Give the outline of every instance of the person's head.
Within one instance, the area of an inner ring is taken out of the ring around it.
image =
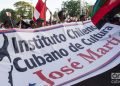
[[[120,18],[118,17],[114,17],[113,20],[113,24],[120,25]]]
[[[11,28],[12,28],[12,26],[10,22],[9,21],[5,21],[3,25],[4,25],[4,27],[8,29]]]
[[[62,10],[58,12],[58,16],[61,22],[65,22],[64,21],[66,18],[65,11]]]
[[[31,20],[30,23],[31,28],[35,28],[35,24],[33,20]]]
[[[120,16],[118,15],[114,15],[116,16],[109,16],[111,17],[107,16],[108,20],[107,22],[111,22],[109,23],[120,25]]]
[[[84,15],[80,15],[80,21],[85,21],[86,20],[86,16]]]
[[[42,27],[44,22],[44,20],[40,18],[36,20],[36,23],[37,27]]]

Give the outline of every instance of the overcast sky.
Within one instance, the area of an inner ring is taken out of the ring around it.
[[[61,8],[62,1],[68,1],[66,0],[47,0],[47,7],[53,12],[56,10]],[[17,2],[22,0],[0,0],[0,10],[4,9],[5,8],[10,8],[14,9],[13,5],[16,1]],[[36,4],[38,0],[24,0],[22,1],[32,2],[35,7],[35,3]],[[83,0],[86,1],[90,4],[95,4],[93,3],[97,0]],[[43,0],[43,1],[44,1],[45,0]]]
[[[22,1],[26,1],[32,3],[35,8],[35,6],[38,0],[0,0],[0,11],[3,9],[10,8],[14,9],[13,3],[14,4],[15,2]],[[61,9],[61,5],[63,1],[68,1],[66,0],[47,0],[47,6],[52,12],[53,14],[54,12],[55,11],[59,9]],[[94,4],[96,0],[81,0],[84,1],[88,2],[88,3],[93,5]],[[43,1],[44,1],[45,0],[43,0]]]

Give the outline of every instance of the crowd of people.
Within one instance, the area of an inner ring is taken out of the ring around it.
[[[58,15],[59,21],[55,20],[44,21],[44,20],[40,18],[35,21],[31,20],[29,22],[25,22],[23,18],[21,18],[19,22],[15,23],[11,21],[6,21],[0,25],[0,28],[3,29],[10,29],[14,28],[27,29],[33,29],[45,26],[48,26],[60,23],[64,23],[67,22],[68,23],[73,22],[77,22],[81,21],[81,22],[91,19],[89,18],[85,15],[80,15],[80,17],[79,18],[75,17],[71,17],[65,14],[66,13],[62,10],[58,12]],[[120,25],[120,14],[115,15],[114,17],[105,19],[105,21],[109,22],[110,23]]]
[[[51,19],[48,21],[46,21],[40,18],[35,21],[31,20],[27,21],[28,22],[25,21],[23,16],[21,16],[20,21],[17,22],[11,21],[9,19],[4,22],[0,24],[0,28],[3,29],[10,29],[14,28],[27,29],[32,29],[41,27],[46,26],[54,25],[55,24],[67,22],[67,23],[72,22],[85,21],[87,19],[85,15],[80,15],[80,18],[75,17],[71,17],[65,14],[65,11],[62,10],[58,12],[58,20],[51,20]]]

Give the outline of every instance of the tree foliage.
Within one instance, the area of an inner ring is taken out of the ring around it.
[[[10,16],[9,18],[6,14],[6,12],[10,12],[11,14],[11,19],[14,20],[16,19],[16,15],[14,10],[12,9],[8,9],[10,8],[6,9],[3,9],[0,13],[0,20],[1,22],[10,21]]]
[[[68,1],[63,2],[62,6],[63,5],[62,9],[64,9],[68,11],[68,15],[72,16],[70,17],[79,16],[80,14],[80,0],[75,0],[77,1],[73,0]]]
[[[30,3],[22,1],[18,1],[20,2],[16,2],[14,5],[14,6],[16,9],[16,14],[22,16],[24,16],[26,18],[31,19],[32,17],[33,10],[34,8]]]

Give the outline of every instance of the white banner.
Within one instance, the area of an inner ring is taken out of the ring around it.
[[[109,24],[104,25],[104,27],[100,30],[96,29],[96,27],[90,22],[88,22],[83,25],[84,24],[78,23],[62,24],[43,28],[39,28],[35,30],[2,30],[0,32],[1,43],[0,44],[0,77],[0,86],[57,86],[69,86],[79,82],[102,73],[116,66],[120,63],[120,26]]]

